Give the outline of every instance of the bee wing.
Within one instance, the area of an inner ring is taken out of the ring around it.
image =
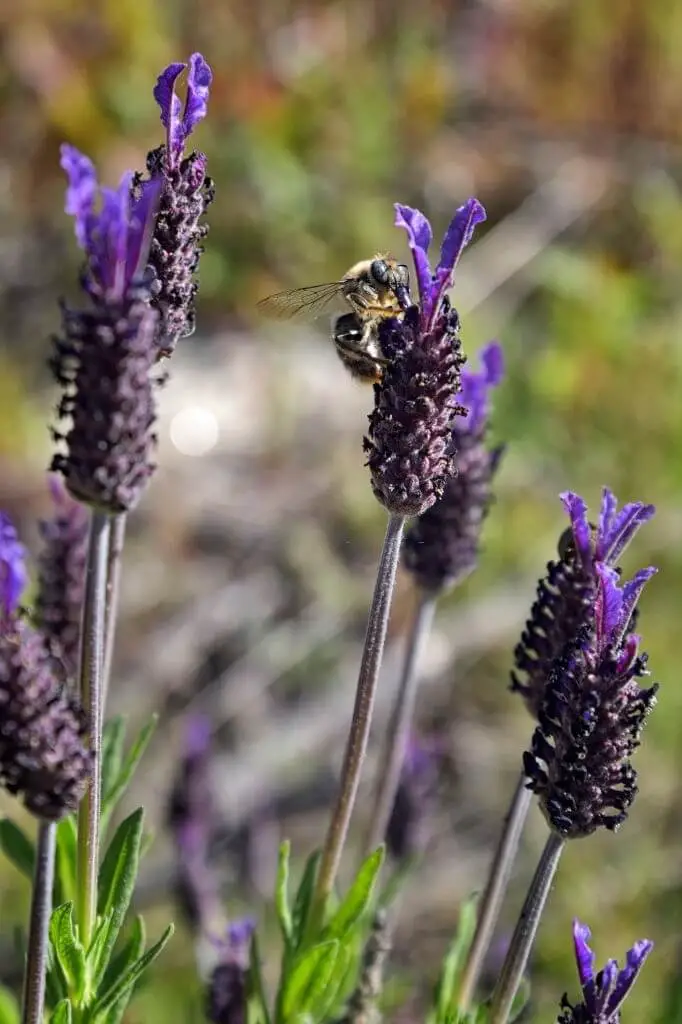
[[[282,320],[300,318],[313,319],[323,313],[332,303],[334,299],[342,295],[343,287],[343,282],[337,281],[324,284],[314,285],[276,293],[265,298],[258,302],[257,306],[263,313],[272,318]]]

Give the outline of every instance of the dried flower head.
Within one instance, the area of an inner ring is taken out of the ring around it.
[[[54,457],[52,468],[63,474],[67,489],[74,498],[112,515],[130,509],[137,501],[154,469],[151,456],[155,441],[155,407],[150,372],[155,359],[154,338],[156,315],[149,305],[149,289],[137,276],[145,261],[158,191],[157,183],[147,183],[133,202],[130,195],[131,175],[124,175],[117,190],[98,187],[93,163],[72,146],[62,146],[62,165],[68,177],[66,211],[74,216],[76,236],[87,257],[81,284],[92,302],[86,310],[62,308],[63,336],[56,339],[50,367],[63,391],[57,414],[66,422],[64,433],[54,435],[66,448]]]
[[[556,660],[550,672],[530,750],[523,755],[528,787],[539,796],[540,806],[551,828],[565,838],[584,837],[601,827],[615,831],[625,819],[637,791],[637,774],[629,759],[638,745],[644,722],[655,702],[656,685],[642,689],[636,681],[646,675],[647,656],[639,651],[639,637],[630,630],[634,609],[647,580],[656,572],[654,568],[641,569],[630,581],[619,587],[619,573],[603,563],[596,563],[597,589],[590,622],[581,627]]]
[[[562,494],[561,499],[572,523],[559,540],[559,558],[548,563],[546,576],[539,581],[536,599],[514,655],[516,671],[511,674],[511,690],[521,693],[532,716],[536,717],[544,696],[547,679],[555,660],[584,623],[590,622],[597,592],[597,563],[614,566],[641,526],[655,514],[655,506],[637,502],[627,504],[618,512],[616,498],[608,488],[604,488],[598,525],[592,528],[587,517],[587,505],[581,497],[571,491]]]
[[[39,575],[35,607],[35,621],[58,665],[62,667],[65,681],[75,678],[78,666],[81,611],[85,587],[85,573],[88,539],[89,516],[86,507],[71,499],[56,477],[51,477],[49,483],[54,506],[54,516],[39,523],[43,544],[38,563]]]
[[[481,371],[477,372],[463,369],[461,401],[467,415],[457,417],[454,424],[454,440],[457,451],[455,475],[447,482],[443,496],[412,524],[406,535],[402,553],[404,565],[424,591],[436,593],[461,581],[475,568],[479,549],[481,529],[492,500],[492,480],[501,458],[503,448],[487,449],[485,439],[490,411],[490,390],[499,384],[503,375],[503,360],[501,347],[493,341],[480,352]]]
[[[248,951],[254,928],[254,921],[248,918],[232,923],[227,930],[226,939],[216,944],[219,951],[220,958],[211,975],[206,994],[206,1017],[214,1024],[247,1024],[247,983]]]
[[[573,925],[573,937],[576,960],[583,998],[582,1002],[575,1005],[570,1003],[565,993],[560,1003],[562,1008],[557,1024],[620,1024],[620,1007],[632,988],[653,946],[650,940],[638,940],[626,954],[626,966],[620,970],[617,961],[612,959],[595,975],[594,968],[596,957],[588,944],[591,933],[588,927],[575,919]]]
[[[375,407],[369,418],[369,433],[364,442],[375,497],[393,514],[405,516],[420,515],[440,498],[455,470],[454,426],[456,417],[466,412],[457,402],[463,361],[459,336],[459,320],[445,295],[452,282],[457,259],[470,240],[476,225],[485,219],[485,212],[476,199],[470,199],[455,215],[445,235],[438,265],[432,274],[427,253],[432,234],[429,222],[419,211],[396,204],[396,225],[406,229],[415,264],[420,304],[409,309],[402,320],[386,319],[379,325],[379,340],[386,364],[381,383],[375,385]]]
[[[90,755],[85,745],[86,726],[85,717],[77,701],[65,692],[53,672],[52,661],[41,635],[19,616],[17,609],[19,597],[26,575],[16,534],[6,516],[0,516],[0,565],[9,570],[14,582],[0,597],[0,620],[4,624],[0,636],[0,784],[13,794],[21,796],[27,809],[44,820],[56,820],[75,809],[85,790],[90,772]]]
[[[148,154],[146,164],[149,179],[161,181],[161,192],[155,228],[149,252],[149,265],[155,278],[153,304],[159,313],[156,338],[158,357],[171,356],[179,339],[192,335],[195,325],[194,301],[197,290],[196,273],[203,250],[201,243],[209,228],[199,222],[214,197],[213,181],[206,175],[206,155],[194,151],[185,157],[185,145],[197,124],[206,116],[212,71],[200,53],[194,53],[187,63],[172,63],[160,74],[153,95],[160,108],[162,123],[166,130],[166,143]],[[175,92],[178,78],[188,68],[185,108]],[[133,192],[136,196],[146,181],[139,173],[133,180]]]

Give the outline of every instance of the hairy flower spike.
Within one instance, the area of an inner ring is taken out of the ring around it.
[[[548,563],[546,576],[539,581],[536,600],[514,655],[516,671],[511,674],[511,690],[521,693],[532,716],[536,718],[543,699],[546,683],[554,661],[586,622],[590,623],[597,595],[597,563],[613,566],[640,527],[654,515],[654,506],[638,502],[627,504],[617,513],[617,500],[609,488],[604,488],[598,527],[592,527],[587,518],[587,506],[582,498],[572,492],[562,494],[561,499],[572,524],[559,540],[559,559]]]
[[[646,673],[646,654],[639,654],[639,638],[629,629],[637,599],[654,568],[642,570],[620,588],[618,572],[601,563],[596,563],[597,589],[592,621],[582,626],[555,662],[548,679],[530,750],[523,755],[528,788],[539,796],[540,806],[551,828],[567,839],[588,836],[600,826],[614,831],[622,824],[637,792],[637,775],[629,759],[639,743],[645,720],[654,705],[657,685],[644,689],[636,681]]]
[[[62,307],[63,336],[55,340],[51,368],[63,391],[57,414],[68,422],[64,434],[54,434],[66,447],[54,457],[52,468],[63,474],[68,491],[75,499],[112,515],[134,507],[155,467],[150,458],[156,439],[153,429],[156,416],[151,372],[156,356],[154,345],[156,314],[149,304],[149,288],[136,277],[145,261],[158,185],[148,182],[131,201],[129,175],[123,178],[117,190],[99,189],[91,161],[69,145],[62,149],[62,163],[69,180],[66,210],[75,216],[77,238],[85,250],[87,262],[82,284],[92,303],[85,311]],[[98,211],[94,210],[98,191],[102,197]]]
[[[432,275],[427,252],[431,239],[431,227],[422,213],[396,204],[396,225],[406,229],[415,264],[420,305],[409,308],[402,321],[387,318],[379,326],[380,345],[386,364],[381,383],[375,385],[375,407],[369,418],[370,430],[364,441],[375,496],[392,514],[406,516],[421,515],[441,497],[455,470],[455,446],[453,434],[455,418],[466,411],[455,400],[461,388],[460,373],[463,362],[459,337],[459,320],[445,293],[452,282],[455,265],[476,224],[486,217],[482,207],[475,199],[470,199],[456,214],[446,233],[438,266]]]
[[[632,988],[648,956],[653,948],[653,942],[645,939],[637,941],[627,953],[625,967],[620,970],[616,960],[611,959],[595,976],[594,967],[596,957],[588,944],[591,933],[588,927],[575,918],[573,925],[573,939],[579,977],[584,1001],[575,1005],[570,1003],[566,994],[561,999],[561,1011],[556,1024],[620,1024],[620,1007]]]
[[[81,609],[84,595],[89,521],[88,511],[81,503],[72,500],[62,487],[57,478],[52,477],[49,482],[55,512],[52,518],[41,521],[40,526],[43,548],[39,558],[39,577],[35,608],[36,623],[57,663],[63,668],[65,681],[74,679],[78,668]]]
[[[179,339],[193,334],[195,324],[194,301],[198,286],[195,277],[203,249],[201,243],[209,228],[199,222],[214,197],[213,183],[206,173],[206,156],[195,151],[184,157],[185,145],[195,126],[206,116],[212,71],[199,52],[190,57],[187,78],[187,94],[184,110],[175,89],[178,78],[188,65],[181,63],[170,64],[159,77],[153,94],[161,110],[161,120],[166,130],[166,143],[148,154],[146,163],[148,179],[137,173],[133,181],[133,194],[137,196],[149,181],[161,182],[161,193],[155,228],[149,252],[149,266],[154,282],[153,304],[159,315],[156,338],[158,358],[171,356]]]
[[[474,569],[477,561],[481,529],[492,500],[492,479],[499,465],[503,450],[501,446],[489,451],[485,444],[490,402],[490,390],[502,380],[503,362],[501,347],[492,342],[481,351],[482,370],[478,373],[463,369],[461,400],[467,414],[456,419],[454,427],[454,441],[457,451],[457,472],[447,483],[443,497],[413,523],[406,535],[402,553],[405,566],[423,590],[436,593],[461,581]]]

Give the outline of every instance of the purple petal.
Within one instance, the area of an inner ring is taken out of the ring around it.
[[[591,531],[587,516],[587,506],[583,499],[575,493],[571,491],[560,494],[560,498],[571,521],[575,545],[587,572],[591,572],[592,564]]]
[[[435,313],[444,294],[452,283],[454,270],[463,250],[470,241],[476,226],[487,218],[485,210],[478,200],[472,197],[461,207],[456,212],[445,234],[441,248],[440,258],[434,276],[434,284],[431,289],[430,304],[430,312]]]
[[[432,282],[432,275],[428,255],[428,249],[432,239],[432,231],[428,220],[420,211],[401,204],[397,203],[393,205],[396,213],[395,226],[403,228],[408,236],[408,243],[411,250],[415,267],[418,289],[422,307],[428,300]]]
[[[160,108],[160,119],[166,130],[167,139],[166,143],[169,162],[182,151],[183,144],[181,119],[182,103],[175,93],[175,86],[177,79],[186,67],[185,63],[172,63],[160,74],[153,92],[153,96]]]
[[[208,716],[202,715],[193,715],[187,722],[186,727],[184,745],[184,752],[186,757],[196,757],[205,754],[210,747],[212,732],[212,723]]]
[[[573,937],[576,961],[581,986],[584,990],[587,985],[593,981],[594,971],[595,955],[588,944],[591,934],[589,927],[574,918],[573,925]]]
[[[494,341],[480,351],[480,361],[484,369],[478,373],[464,369],[462,373],[462,392],[457,398],[468,411],[466,417],[458,417],[455,430],[459,433],[474,433],[482,426],[489,413],[489,389],[501,380],[503,372],[503,360],[501,347]]]
[[[481,361],[485,369],[488,385],[492,386],[496,386],[502,381],[504,374],[504,356],[502,346],[496,341],[492,341],[481,350]]]
[[[66,173],[68,181],[66,193],[65,212],[75,217],[75,233],[79,246],[87,251],[94,204],[98,188],[95,168],[91,160],[70,144],[63,144],[60,148],[60,165]]]
[[[595,604],[596,634],[597,649],[601,651],[615,640],[622,621],[623,607],[623,591],[618,587],[619,573],[614,569],[598,561],[594,566],[598,579],[597,595]]]
[[[633,665],[638,655],[641,638],[638,634],[632,633],[628,633],[625,638],[617,659],[616,670],[619,675],[623,675],[629,671]]]
[[[617,501],[613,493],[604,487],[602,505],[596,542],[595,559],[613,564],[617,561],[625,548],[630,542],[639,528],[655,514],[655,506],[637,502],[626,504],[616,516]]]
[[[245,917],[237,920],[230,923],[227,930],[227,939],[228,943],[232,948],[241,947],[248,944],[255,930],[256,922],[255,917]]]
[[[625,634],[630,621],[635,607],[647,582],[658,570],[654,567],[648,567],[637,572],[632,579],[624,584],[622,592],[622,609],[621,632]]]
[[[212,79],[212,73],[211,68],[200,53],[194,53],[190,58],[187,85],[187,96],[182,121],[184,135],[183,144],[192,132],[196,124],[206,116],[208,104],[209,92]]]
[[[141,276],[147,263],[151,243],[155,227],[155,222],[159,199],[163,183],[160,178],[153,178],[142,183],[140,187],[140,195],[133,204],[130,214],[130,226],[127,239],[126,266],[127,275],[129,279]]]
[[[22,593],[27,582],[27,573],[25,565],[25,550],[23,545],[19,542],[16,529],[7,515],[0,511],[0,621],[6,616],[11,616],[17,607]]]
[[[102,205],[98,220],[99,250],[100,271],[99,276],[101,283],[118,295],[123,293],[126,277],[126,262],[130,213],[130,188],[132,175],[125,173],[117,189],[101,188]]]
[[[652,949],[654,944],[649,940],[638,940],[627,954],[626,959],[626,965],[618,976],[614,990],[607,1004],[606,1011],[609,1019],[613,1016],[622,1004],[635,982],[643,965]]]

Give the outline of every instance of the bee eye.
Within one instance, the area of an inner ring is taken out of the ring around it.
[[[371,262],[370,271],[371,275],[378,284],[385,284],[388,278],[389,272],[388,266],[384,260],[377,259]]]

